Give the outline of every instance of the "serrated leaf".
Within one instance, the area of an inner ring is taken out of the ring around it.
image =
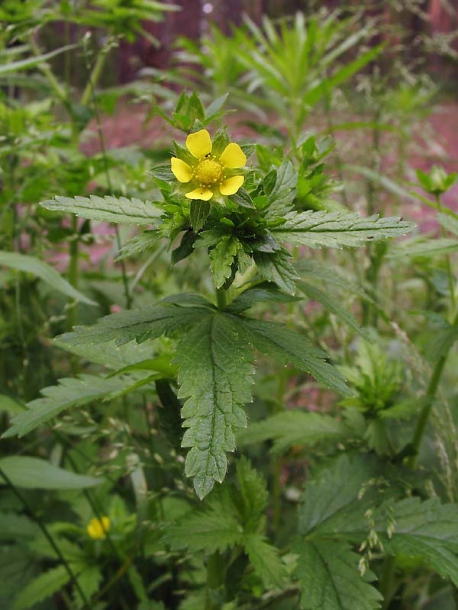
[[[301,608],[305,610],[374,610],[380,607],[380,603],[383,599],[380,593],[366,581],[368,577],[374,578],[371,573],[366,573],[364,580],[358,569],[359,556],[346,544],[333,541],[309,541],[298,542],[297,549],[299,553],[297,572],[303,592],[301,599]]]
[[[210,250],[210,254],[211,266],[213,278],[216,288],[221,288],[232,273],[232,265],[235,258],[240,247],[240,242],[234,237],[230,235],[226,235],[221,237],[221,238],[216,246]]]
[[[141,225],[153,224],[158,222],[158,219],[162,212],[149,201],[143,201],[136,198],[132,198],[108,196],[102,197],[92,195],[88,197],[77,196],[73,198],[58,196],[51,200],[42,201],[40,205],[52,211],[59,212],[73,213],[84,218],[100,221],[126,224]]]
[[[22,589],[19,593],[14,602],[13,610],[26,610],[32,607],[38,603],[50,597],[70,581],[70,576],[64,566],[58,566],[40,575]]]
[[[358,531],[364,539],[364,534],[367,530],[367,523],[364,519],[364,514],[368,507],[373,505],[372,490],[367,491],[363,496],[360,495],[365,484],[374,476],[374,472],[367,460],[356,458],[351,459],[345,455],[336,460],[332,468],[327,469],[308,483],[303,498],[303,502],[299,510],[298,519],[298,532],[305,536],[324,536],[333,534]]]
[[[274,283],[287,294],[294,295],[296,291],[296,286],[295,282],[299,277],[291,262],[291,255],[284,249],[270,254],[260,252],[256,252],[254,256],[255,261],[262,276],[268,281]]]
[[[438,498],[434,498],[423,502],[418,498],[407,498],[390,507],[388,515],[389,522],[393,524],[393,532],[391,536],[386,535],[387,521],[384,507],[380,508],[376,515],[376,528],[382,538],[384,546],[388,552],[397,553],[420,557],[442,576],[451,579],[454,584],[458,586],[458,504],[441,504]]]
[[[187,513],[175,524],[168,525],[167,529],[164,535],[164,539],[174,550],[185,548],[192,552],[204,550],[209,554],[218,550],[223,551],[227,548],[235,546],[241,543],[243,538],[243,529],[236,517],[229,490],[221,488],[214,491],[207,501],[204,509],[199,509]]]
[[[81,596],[80,589],[81,589],[87,601],[90,600],[92,596],[100,590],[100,586],[103,576],[100,567],[96,565],[89,565],[84,567],[84,569],[77,574],[77,577],[79,588],[74,587],[73,592],[76,608],[84,608],[85,604]]]
[[[343,246],[352,247],[361,246],[382,239],[398,237],[402,236],[414,228],[414,224],[402,220],[398,218],[380,218],[376,216],[362,218],[358,214],[337,212],[329,213],[321,211],[308,211],[301,213],[290,213],[285,216],[286,222],[280,226],[271,228],[272,233],[276,239],[289,243],[311,247],[318,247],[322,246],[339,248]]]
[[[342,375],[328,362],[329,356],[320,349],[312,346],[308,339],[300,334],[275,323],[242,317],[237,317],[238,322],[245,330],[249,339],[256,349],[283,364],[290,362],[299,369],[308,372],[318,381],[325,386],[345,395],[350,393]]]
[[[268,195],[269,206],[268,208],[267,217],[277,218],[288,214],[291,209],[291,205],[294,200],[296,195],[297,179],[297,173],[290,161],[284,161],[281,165],[275,172],[276,176],[275,182],[272,189]]]
[[[95,486],[103,482],[103,479],[90,476],[80,475],[70,471],[57,467],[42,459],[25,456],[11,456],[0,458],[0,484],[6,484],[7,483],[2,474],[6,475],[12,484],[20,488],[31,489],[82,489]]]
[[[179,368],[178,380],[180,387],[178,397],[185,400],[181,415],[185,420],[184,427],[188,428],[183,439],[182,446],[191,448],[186,459],[186,475],[194,478],[194,486],[200,499],[209,493],[215,481],[222,482],[226,474],[227,464],[226,452],[235,450],[235,432],[238,428],[246,426],[246,414],[241,406],[251,401],[251,387],[253,371],[251,348],[241,333],[239,325],[228,315],[215,311],[210,313],[180,340],[175,360]]]
[[[5,438],[17,435],[21,437],[52,418],[71,406],[80,406],[104,397],[108,394],[121,391],[126,387],[126,380],[122,378],[105,378],[84,374],[77,378],[66,378],[59,380],[59,385],[47,387],[41,390],[43,396],[28,403],[27,409],[13,418],[11,427],[2,435]]]
[[[240,313],[250,308],[259,303],[271,302],[284,303],[289,303],[301,300],[297,298],[280,291],[276,286],[266,282],[264,282],[246,290],[233,300],[227,308],[226,311],[233,313]]]
[[[239,494],[241,499],[241,505],[243,509],[243,516],[245,523],[245,527],[248,531],[259,532],[260,517],[265,510],[267,505],[268,497],[267,485],[265,480],[259,472],[253,467],[248,459],[242,456],[237,462],[236,467]]]
[[[96,303],[85,296],[64,279],[55,269],[46,263],[31,256],[13,252],[0,252],[0,264],[23,272],[30,273],[39,278],[46,283],[52,288],[79,302],[82,302],[91,305],[96,305]]]
[[[82,327],[75,327],[74,332],[65,334],[60,337],[62,341],[70,345],[96,344],[114,341],[117,346],[135,340],[139,343],[165,335],[169,335],[192,325],[199,321],[208,311],[205,307],[181,306],[171,302],[162,302],[147,308],[135,310],[128,310],[101,318],[94,326]]]
[[[349,430],[345,424],[339,421],[334,417],[321,413],[294,410],[280,413],[259,422],[251,423],[249,427],[238,434],[237,438],[239,446],[246,446],[258,442],[269,440],[274,440],[273,452],[282,453],[296,446],[312,446],[319,442],[326,441],[336,443],[346,438],[349,434]]]
[[[130,240],[121,248],[114,260],[119,261],[132,256],[136,256],[148,250],[151,250],[157,247],[159,234],[153,230],[147,230],[135,236]]]
[[[269,543],[261,536],[257,534],[249,534],[244,536],[243,544],[246,552],[253,567],[256,572],[266,585],[281,588],[284,584],[286,573],[285,566],[281,560],[278,549]]]

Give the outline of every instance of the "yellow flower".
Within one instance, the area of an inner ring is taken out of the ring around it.
[[[213,147],[209,132],[204,129],[189,135],[186,140],[186,146],[195,161],[188,163],[178,157],[171,157],[171,170],[179,182],[189,185],[190,190],[185,194],[187,198],[208,201],[215,195],[229,196],[236,193],[244,183],[244,176],[232,171],[242,168],[246,163],[246,156],[238,144],[230,142],[219,156],[212,154]]]
[[[87,527],[87,532],[89,536],[93,539],[98,540],[105,539],[106,535],[110,528],[110,520],[107,516],[103,516],[101,519],[93,518],[89,523]]]

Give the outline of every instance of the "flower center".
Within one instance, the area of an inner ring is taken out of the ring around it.
[[[220,180],[223,169],[222,165],[218,162],[212,158],[205,158],[199,162],[194,172],[196,179],[203,185],[208,186],[216,183]]]

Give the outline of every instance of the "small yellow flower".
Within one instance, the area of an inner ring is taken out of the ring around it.
[[[101,519],[93,518],[89,523],[87,527],[87,532],[89,536],[93,539],[98,540],[105,539],[106,535],[110,528],[110,520],[107,516],[103,516]]]
[[[215,195],[229,196],[236,193],[244,183],[244,176],[232,171],[242,168],[246,163],[246,156],[238,144],[234,143],[228,144],[219,156],[212,154],[213,146],[209,132],[204,129],[189,135],[186,140],[186,146],[196,163],[188,163],[176,157],[171,158],[171,170],[179,182],[189,185],[190,190],[185,194],[187,198],[208,201]]]

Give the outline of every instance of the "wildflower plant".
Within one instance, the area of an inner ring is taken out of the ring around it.
[[[215,295],[190,293],[172,295],[144,309],[128,310],[102,318],[93,326],[76,328],[61,339],[68,345],[100,344],[114,341],[117,346],[134,340],[141,343],[166,335],[177,341],[171,364],[176,367],[177,399],[182,402],[183,436],[181,444],[187,450],[185,474],[192,478],[197,495],[202,499],[210,492],[216,482],[222,483],[228,468],[227,453],[235,451],[237,431],[247,425],[245,406],[251,402],[254,373],[254,350],[267,354],[282,364],[290,362],[298,369],[311,374],[319,383],[341,394],[349,393],[343,377],[323,350],[316,347],[301,332],[253,316],[250,311],[259,302],[295,301],[296,281],[300,279],[287,246],[291,244],[310,248],[323,247],[361,246],[369,242],[404,235],[412,225],[397,218],[363,218],[348,212],[298,212],[295,208],[298,172],[286,157],[279,165],[273,162],[267,172],[246,159],[254,147],[230,142],[225,130],[217,131],[213,138],[205,127],[208,114],[198,100],[191,104],[198,117],[186,141],[186,148],[176,143],[171,164],[154,168],[151,172],[159,188],[155,201],[109,197],[56,197],[41,204],[46,208],[58,212],[71,212],[86,218],[145,226],[149,228],[124,246],[124,252],[150,249],[158,238],[166,238],[171,245],[180,240],[170,256],[173,263],[187,258],[202,248],[208,253]],[[32,405],[32,409],[16,418],[8,434],[27,432],[59,412],[45,400]],[[169,368],[163,380],[172,382]]]

